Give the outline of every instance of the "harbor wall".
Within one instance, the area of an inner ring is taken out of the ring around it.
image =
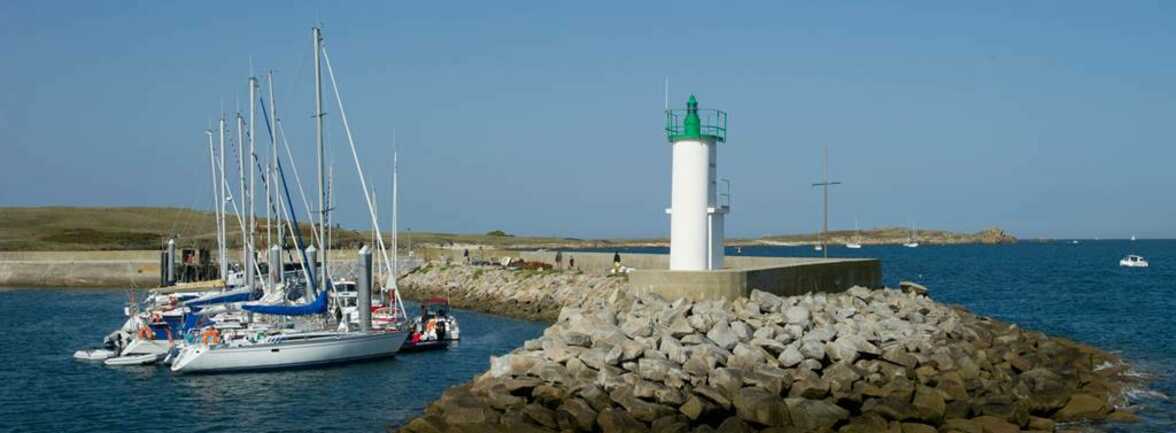
[[[160,250],[128,250],[124,251],[0,251],[0,287],[43,287],[134,288],[157,287],[160,280]],[[347,269],[355,263],[357,250],[332,250],[330,256],[331,269]],[[230,251],[231,257],[240,258],[240,251]]]
[[[0,252],[0,287],[155,287],[159,284],[160,262],[158,251],[91,251],[55,252]]]

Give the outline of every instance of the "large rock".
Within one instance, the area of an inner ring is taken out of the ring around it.
[[[1105,415],[1109,412],[1107,401],[1088,394],[1075,394],[1065,406],[1054,415],[1055,419],[1062,421],[1073,421],[1085,419],[1093,419],[1101,417]]]
[[[598,415],[596,421],[604,433],[645,433],[649,429],[645,425],[638,421],[625,411],[620,409],[611,408],[603,411]]]
[[[916,412],[913,406],[907,400],[891,396],[879,399],[869,399],[864,402],[861,408],[861,413],[875,413],[889,420],[900,421],[912,420],[916,418]]]
[[[799,431],[826,431],[850,416],[849,411],[827,400],[814,400],[789,398],[784,400],[788,408],[792,423]]]
[[[578,398],[573,398],[565,401],[559,406],[556,412],[557,421],[560,429],[587,432],[593,431],[598,413],[585,400]]]
[[[621,325],[621,329],[629,338],[646,337],[653,335],[653,322],[648,318],[632,316]]]
[[[667,406],[649,402],[640,399],[635,396],[632,391],[624,388],[620,388],[610,393],[610,398],[616,403],[624,408],[627,413],[637,420],[645,422],[651,422],[656,419],[668,415],[673,414],[675,410]]]
[[[724,321],[720,321],[712,327],[706,336],[719,347],[726,350],[732,350],[739,342],[739,337],[731,328],[728,322]]]
[[[819,361],[824,360],[826,353],[826,348],[825,344],[818,340],[803,340],[799,348],[800,353],[807,359]]]
[[[763,426],[783,426],[789,424],[790,420],[788,407],[786,403],[776,395],[760,388],[752,387],[747,387],[739,390],[734,401],[736,412],[741,419]]]
[[[919,386],[915,394],[912,404],[914,408],[917,419],[935,425],[939,424],[943,420],[946,409],[946,403],[940,392],[931,388],[924,386]]]
[[[1020,430],[1018,426],[996,417],[988,416],[982,416],[971,419],[972,422],[980,427],[983,433],[1018,433]]]
[[[790,306],[784,310],[784,316],[786,323],[803,326],[807,326],[810,320],[810,312],[808,308],[799,305],[797,306]]]
[[[787,368],[793,367],[801,363],[805,358],[795,345],[789,345],[781,352],[777,359],[782,367]]]
[[[707,383],[711,386],[721,391],[726,398],[733,400],[736,394],[743,386],[743,370],[730,368],[719,368],[710,373]]]

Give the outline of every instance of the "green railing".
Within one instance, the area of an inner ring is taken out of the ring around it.
[[[712,136],[721,142],[725,142],[727,130],[727,115],[724,111],[713,109],[699,109],[697,111],[701,122],[700,129],[701,135],[706,136]],[[687,113],[687,109],[672,109],[666,111],[665,132],[668,140],[674,141],[676,137],[685,135],[685,129],[683,123]]]

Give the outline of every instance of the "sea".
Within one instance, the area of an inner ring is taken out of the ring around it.
[[[390,425],[399,425],[422,413],[426,405],[440,397],[446,388],[469,381],[489,367],[489,356],[503,354],[542,334],[547,325],[541,322],[515,320],[471,311],[454,310],[462,329],[462,340],[445,351],[400,354],[393,358],[317,369],[211,375],[175,375],[163,366],[110,367],[71,359],[74,350],[99,344],[104,336],[123,324],[122,307],[128,298],[127,291],[76,289],[0,289],[0,432],[382,432]],[[405,301],[409,311],[417,311],[417,304]]]
[[[72,351],[95,344],[124,321],[120,310],[128,295],[121,290],[40,289],[0,289],[0,432],[81,432],[108,431],[259,432],[380,431],[413,418],[450,386],[464,383],[488,368],[490,355],[502,354],[541,334],[546,325],[457,309],[463,332],[461,343],[447,351],[400,355],[392,359],[322,369],[198,376],[174,375],[162,367],[109,367],[72,360]],[[881,259],[885,284],[894,287],[903,279],[926,284],[933,298],[1028,328],[1075,339],[1122,355],[1145,384],[1128,392],[1141,418],[1140,423],[1087,426],[1105,432],[1176,432],[1176,328],[1176,240],[1069,240],[995,245],[864,246],[861,250],[830,246],[829,257],[867,257]],[[820,256],[812,247],[747,246],[727,249],[729,255],[768,256]],[[1117,261],[1127,254],[1139,254],[1151,262],[1151,268],[1121,268]],[[667,252],[664,248],[620,249],[621,254],[636,252]]]

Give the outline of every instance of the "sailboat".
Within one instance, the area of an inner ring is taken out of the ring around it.
[[[293,229],[299,225],[292,206],[282,205],[290,221],[288,228],[297,245],[302,263],[302,273],[307,283],[306,304],[286,305],[283,296],[280,303],[251,303],[240,306],[243,310],[262,316],[273,316],[281,319],[267,323],[261,320],[244,329],[221,329],[214,326],[201,331],[199,340],[184,347],[173,361],[171,371],[179,373],[203,373],[277,369],[317,366],[392,356],[399,351],[407,337],[402,316],[391,326],[372,328],[369,316],[353,331],[347,318],[334,329],[316,320],[316,316],[327,317],[329,293],[333,284],[328,275],[329,239],[325,231],[328,219],[327,200],[320,200],[318,241],[322,244],[323,271],[316,270],[316,251],[313,247],[305,248],[300,233]],[[322,45],[321,29],[316,26],[313,30],[314,47],[316,99],[316,139],[319,156],[319,178],[320,198],[324,192],[325,161],[321,157],[324,151],[323,136],[321,57],[325,57],[341,117],[352,152],[374,228],[378,233],[378,223],[355,147],[329,59]],[[292,203],[280,161],[276,168],[286,195],[285,203]],[[395,310],[403,314],[403,304],[393,284]],[[378,242],[382,254],[387,254],[380,236]],[[359,253],[368,255],[370,266],[370,253],[366,245]],[[390,267],[390,262],[385,255],[384,265]]]
[[[858,249],[862,248],[860,241],[860,231],[858,228],[858,224],[855,219],[855,237],[852,241],[845,244],[845,247],[852,249]]]
[[[919,246],[919,242],[917,241],[917,237],[916,232],[913,225],[907,241],[903,245],[904,247],[911,248],[916,248]]]

